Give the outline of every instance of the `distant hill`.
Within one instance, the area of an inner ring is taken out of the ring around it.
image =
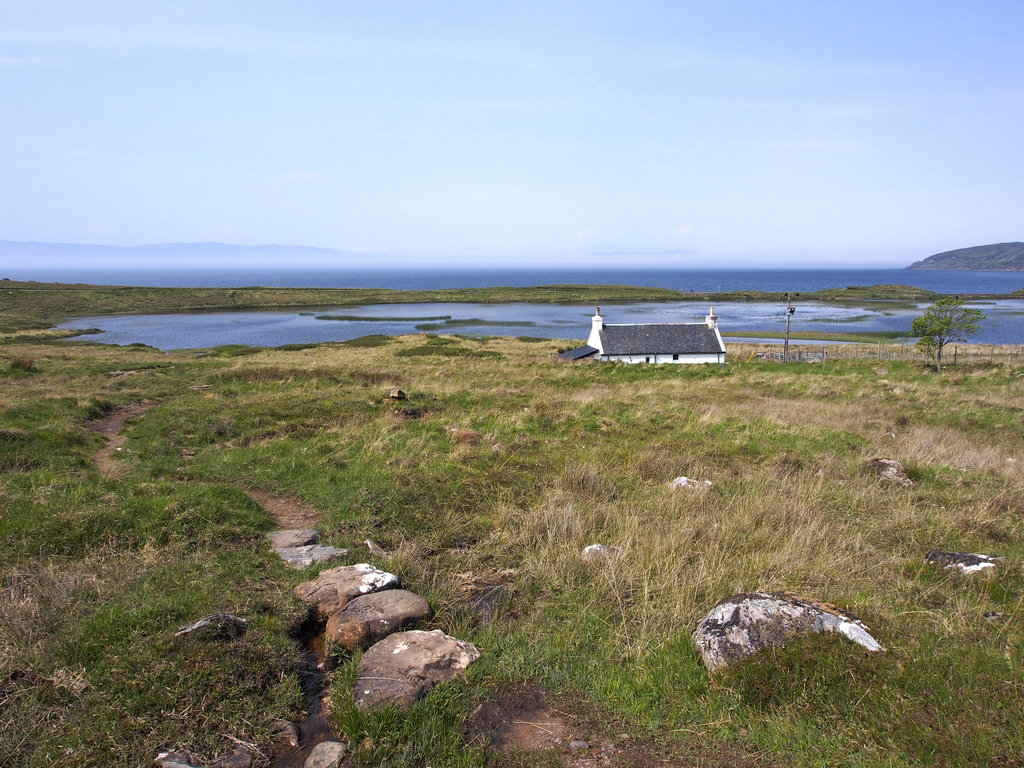
[[[89,244],[24,242],[0,241],[0,263],[13,268],[77,268],[228,267],[239,264],[246,266],[351,266],[363,253],[302,246],[274,245],[249,246],[220,243],[169,243],[134,246],[121,246]]]
[[[943,252],[913,263],[905,269],[948,270],[1020,271],[1024,271],[1024,242],[1009,242],[971,247]]]

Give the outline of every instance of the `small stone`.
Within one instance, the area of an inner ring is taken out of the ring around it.
[[[350,553],[348,549],[317,545],[309,545],[305,546],[285,547],[276,548],[275,552],[288,566],[298,569],[309,567],[316,564],[326,564],[347,558]]]
[[[394,400],[407,400],[408,398],[405,392],[400,389],[392,389],[389,394],[389,397]]]
[[[313,529],[289,529],[270,532],[267,535],[271,545],[274,549],[297,547],[312,545],[319,543],[320,535],[318,531]]]
[[[570,751],[584,751],[590,749],[589,743],[584,740],[580,739],[574,739],[569,743],[569,747]]]
[[[391,554],[382,548],[371,539],[367,539],[364,543],[370,554],[383,559],[388,559]]]
[[[174,636],[178,637],[190,634],[198,631],[202,631],[203,636],[212,636],[216,639],[225,640],[230,640],[244,635],[247,629],[248,619],[243,618],[229,614],[213,614],[198,620],[177,630]]]
[[[581,552],[581,559],[587,562],[598,562],[614,558],[621,554],[621,549],[617,547],[600,544],[592,544],[585,547]]]
[[[300,738],[300,730],[298,725],[294,722],[282,719],[275,719],[271,724],[273,732],[290,746],[294,747],[298,746]]]
[[[356,597],[388,589],[400,588],[401,584],[397,576],[379,569],[367,563],[361,563],[356,565],[340,566],[321,572],[315,579],[301,583],[294,588],[295,595],[302,601],[315,606],[322,614],[329,615],[340,610]]]
[[[975,573],[982,570],[995,567],[996,563],[1002,559],[1001,557],[978,553],[948,552],[937,550],[930,550],[925,557],[925,562],[942,565],[946,568],[959,568],[963,574]]]
[[[323,741],[316,745],[310,752],[303,764],[304,768],[337,768],[341,763],[347,751],[347,747],[343,742],[335,741]]]
[[[983,614],[983,618],[992,621],[996,621],[1002,619],[1004,616],[1004,612],[1000,611],[988,611]]]
[[[671,488],[674,489],[686,488],[691,489],[706,489],[712,487],[712,482],[708,480],[699,481],[695,479],[681,476],[674,479],[671,483]]]
[[[835,632],[862,646],[870,652],[884,650],[859,620],[841,612],[833,606],[811,599],[783,593],[753,593],[734,595],[718,603],[699,625],[693,636],[694,644],[701,655],[708,671],[712,672],[734,661],[747,657],[764,648],[783,646],[791,637],[812,632]]]
[[[914,483],[907,474],[904,466],[897,460],[885,458],[877,458],[867,463],[867,468],[877,471],[880,477],[888,481],[904,487],[913,487]]]
[[[196,768],[191,761],[191,756],[187,753],[183,751],[175,751],[171,752],[162,752],[157,755],[154,762],[162,768]]]
[[[440,630],[427,631],[411,630],[393,634],[375,644],[364,653],[358,665],[353,691],[353,697],[358,708],[367,709],[390,705],[405,709],[436,685],[453,679],[480,657],[480,652],[473,644],[447,635]]]
[[[326,638],[352,651],[367,648],[392,633],[430,617],[431,609],[426,599],[409,591],[401,589],[393,589],[356,597],[341,610],[330,615],[326,628]]]

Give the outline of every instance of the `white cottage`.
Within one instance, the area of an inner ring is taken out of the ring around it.
[[[726,352],[713,307],[703,323],[606,324],[601,316],[598,308],[592,320],[592,328],[586,344],[561,354],[559,358],[565,360],[577,360],[589,358],[634,363],[722,363]]]

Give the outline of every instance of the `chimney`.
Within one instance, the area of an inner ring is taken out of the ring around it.
[[[718,318],[715,315],[713,306],[712,306],[707,317],[705,318],[707,326],[711,329],[717,329],[717,322]]]
[[[592,347],[598,350],[599,354],[603,354],[603,348],[600,337],[600,332],[603,328],[604,324],[603,319],[599,313],[601,308],[595,307],[595,314],[592,319],[592,327],[588,339],[587,344]]]

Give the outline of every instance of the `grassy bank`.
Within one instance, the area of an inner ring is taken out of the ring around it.
[[[201,355],[128,347],[9,344],[0,349],[0,665],[6,683],[0,696],[0,765],[150,765],[157,750],[182,747],[212,758],[230,752],[238,739],[268,750],[273,717],[296,717],[302,705],[293,632],[305,611],[288,590],[310,574],[288,570],[269,553],[264,537],[273,521],[244,491],[257,488],[300,498],[321,512],[326,541],[353,549],[352,561],[373,560],[359,544],[369,536],[395,554],[385,565],[432,602],[436,626],[479,645],[484,655],[463,681],[438,689],[406,715],[360,713],[347,697],[354,661],[342,656],[331,697],[334,724],[350,739],[354,766],[495,765],[501,762],[464,743],[461,729],[477,705],[528,682],[590,743],[615,745],[618,765],[648,765],[652,754],[672,765],[980,765],[1024,761],[1019,732],[1024,712],[1021,516],[1024,499],[1024,426],[1018,368],[983,364],[936,375],[919,363],[843,360],[827,366],[742,364],[739,354],[724,368],[553,364],[555,342],[420,336],[370,339],[291,350],[227,349]],[[710,681],[689,639],[696,624],[721,597],[752,590],[791,590],[836,604],[860,616],[888,650],[871,658],[837,637],[795,642]],[[99,474],[93,454],[104,444],[94,427],[115,407],[146,402],[153,407],[128,423],[114,478]],[[967,578],[922,563],[931,548],[995,553],[1006,558],[994,572]],[[214,611],[247,616],[252,629],[236,640],[175,638],[177,627]],[[878,455],[902,460],[918,483],[908,490],[885,484],[863,467]],[[579,550],[594,541],[619,546],[624,556],[598,567],[581,563]],[[713,481],[708,492],[672,492],[668,482],[680,474]],[[402,411],[383,397],[394,386],[410,393]],[[497,585],[492,614],[482,613],[478,597]],[[555,756],[526,756],[516,765],[561,764]]]

